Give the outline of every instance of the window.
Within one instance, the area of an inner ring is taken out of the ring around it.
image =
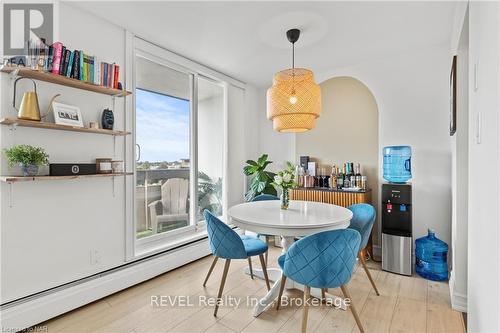
[[[225,134],[226,122],[225,116],[226,92],[224,83],[173,63],[157,54],[137,50],[134,60],[135,68],[135,116],[135,231],[136,245],[147,247],[146,244],[154,244],[151,248],[157,249],[183,240],[204,230],[203,210],[207,209],[217,215],[222,215],[224,211]],[[148,252],[141,248],[141,254]]]
[[[137,239],[187,226],[189,222],[188,206],[189,194],[189,124],[190,104],[187,100],[137,88],[136,89],[136,143],[140,152],[136,164],[136,183],[137,217]],[[179,187],[179,193],[186,195],[166,198],[166,190],[171,192],[175,190],[171,185],[176,179],[186,180],[175,182]],[[178,209],[174,211],[168,206],[177,206]],[[178,215],[174,217],[166,216],[165,213]]]

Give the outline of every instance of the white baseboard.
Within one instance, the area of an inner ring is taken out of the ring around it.
[[[2,309],[1,322],[1,331],[12,332],[27,328],[74,309],[159,275],[210,254],[208,240],[203,240],[182,248],[177,249],[163,255],[96,278],[44,296]]]
[[[463,312],[467,312],[467,295],[462,293],[457,292],[455,289],[455,275],[453,270],[450,275],[449,284],[450,294],[451,304],[453,309],[457,311]]]

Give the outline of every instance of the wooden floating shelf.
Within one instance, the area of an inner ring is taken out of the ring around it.
[[[45,72],[22,67],[7,66],[5,65],[0,68],[0,72],[9,73],[16,72],[15,75],[61,85],[94,92],[117,97],[123,97],[131,94],[131,92],[124,90],[115,89],[90,83],[60,75]]]
[[[26,120],[15,118],[0,118],[0,124],[7,125],[12,125],[17,126],[38,128],[67,131],[89,133],[102,134],[116,136],[123,136],[131,134],[130,132],[113,130],[100,129],[77,127],[46,122],[42,122],[36,121]]]
[[[42,176],[0,176],[0,181],[9,183],[25,181],[35,181],[58,180],[68,180],[75,179],[90,178],[109,177],[124,176],[129,175],[133,175],[133,172],[127,172],[123,173],[100,174],[84,175],[80,175],[58,176],[48,176],[50,175]]]

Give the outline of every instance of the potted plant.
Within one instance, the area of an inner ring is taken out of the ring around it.
[[[246,193],[245,197],[247,201],[251,201],[256,196],[260,194],[264,194],[277,195],[276,189],[271,185],[275,174],[264,169],[273,162],[268,160],[267,161],[268,155],[264,154],[259,157],[257,161],[251,160],[247,160],[246,163],[249,164],[243,168],[244,174],[248,176],[252,176],[252,178],[249,190]]]
[[[12,147],[3,151],[7,159],[9,166],[12,167],[17,164],[20,164],[23,176],[34,176],[38,174],[38,169],[40,165],[44,165],[48,163],[48,155],[43,148],[26,145],[16,145]]]
[[[274,180],[272,183],[273,186],[277,188],[281,188],[282,192],[280,197],[281,199],[281,209],[286,210],[289,206],[289,189],[296,186],[294,170],[295,169],[293,164],[289,162],[286,162],[287,167],[274,176]]]

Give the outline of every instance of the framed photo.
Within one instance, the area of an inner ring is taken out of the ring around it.
[[[457,74],[457,58],[456,54],[453,58],[453,61],[450,76],[450,136],[453,136],[455,134],[457,126],[457,80],[456,76]]]
[[[57,102],[53,102],[52,105],[53,109],[54,119],[56,124],[73,126],[78,127],[84,127],[83,122],[82,116],[79,108],[75,106],[65,104]]]

